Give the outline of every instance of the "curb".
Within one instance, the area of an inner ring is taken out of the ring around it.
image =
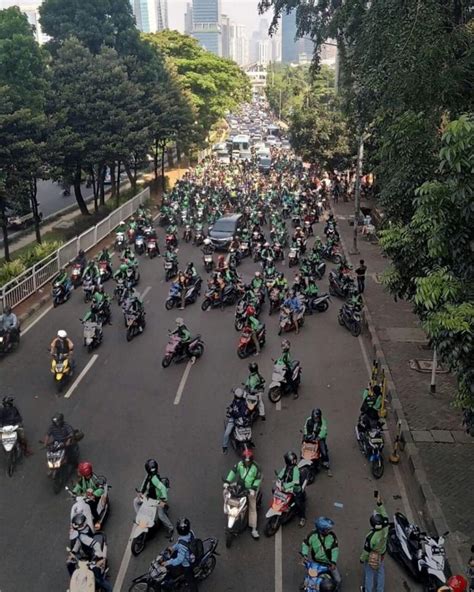
[[[365,326],[368,330],[375,358],[385,373],[387,388],[387,398],[390,402],[397,426],[401,433],[401,439],[404,444],[404,452],[408,461],[408,466],[424,505],[424,516],[429,526],[433,528],[437,535],[442,535],[450,530],[440,503],[430,485],[417,447],[413,440],[403,408],[403,404],[399,398],[395,384],[372,318],[364,297],[362,296],[364,302],[363,321]],[[457,548],[448,537],[444,544],[446,552],[448,567],[453,573],[464,573],[464,568],[461,556]],[[347,260],[352,264],[350,256],[344,240],[341,235],[340,240]],[[392,437],[397,436],[391,429]],[[387,426],[390,430],[390,425],[388,421]]]

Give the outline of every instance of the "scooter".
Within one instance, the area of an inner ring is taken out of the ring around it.
[[[87,275],[83,280],[83,284],[84,302],[87,303],[91,301],[92,299],[93,294],[96,287],[96,282],[92,279],[90,275]]]
[[[305,311],[309,312],[309,314],[312,314],[312,311],[323,312],[327,310],[329,306],[330,296],[328,293],[322,293],[315,296],[311,296],[306,299],[306,307]]]
[[[169,294],[167,299],[165,302],[165,306],[166,310],[171,310],[176,306],[181,305],[182,300],[181,295],[181,288],[177,283],[173,283],[170,288]],[[186,306],[195,303],[200,293],[200,287],[201,283],[200,280],[185,288],[186,289],[184,304]]]
[[[140,324],[140,317],[137,313],[126,310],[124,313],[126,329],[126,338],[128,343],[135,337],[142,333],[146,325],[146,322],[144,317],[145,313],[142,313],[143,317]],[[143,329],[140,332],[140,326]]]
[[[225,531],[225,540],[226,548],[230,548],[235,538],[241,533],[245,531],[248,526],[249,504],[248,498],[249,494],[248,490],[244,489],[241,484],[238,483],[224,484],[224,513],[227,518],[227,525]],[[257,497],[257,508],[261,503],[262,493],[258,490]]]
[[[271,316],[274,312],[279,310],[282,302],[282,296],[281,291],[278,287],[273,286],[269,293],[269,315]]]
[[[63,489],[70,475],[77,465],[79,458],[79,447],[77,443],[83,438],[83,433],[78,430],[74,430],[73,442],[67,448],[63,442],[54,441],[46,446],[46,458],[48,470],[48,476],[52,482],[53,491],[56,495]]]
[[[344,275],[342,281],[333,269],[329,274],[329,292],[331,296],[337,296],[343,298],[347,298],[352,290],[354,289],[354,281],[349,275]]]
[[[240,259],[247,258],[250,254],[250,249],[249,242],[247,241],[242,241],[239,246],[239,255]]]
[[[121,251],[125,248],[125,233],[123,232],[118,232],[116,233],[115,242],[115,249],[120,252]]]
[[[0,326],[0,356],[11,352],[14,348],[14,347],[19,345],[20,339],[20,330],[18,326],[16,339],[12,337],[12,330],[7,330]]]
[[[288,257],[288,261],[289,267],[291,267],[295,266],[299,263],[300,255],[300,250],[296,247],[291,246],[289,250]]]
[[[178,355],[178,347],[181,342],[180,338],[176,335],[171,334],[170,339],[165,350],[165,355],[162,360],[162,367],[166,368],[173,362],[178,363],[186,359],[199,358],[204,354],[204,343],[202,340],[200,335],[197,335],[191,339],[187,346],[182,348],[180,353]]]
[[[170,552],[168,547],[151,564],[148,572],[134,579],[128,592],[158,591],[161,590],[173,591],[182,590],[185,585],[184,576],[180,575],[175,578],[170,578],[168,570],[161,564],[166,560],[170,558]],[[202,541],[198,539],[193,542],[197,548],[195,554],[196,560],[193,566],[194,577],[196,581],[202,581],[208,578],[215,569],[217,561],[217,550],[218,540],[214,538],[207,538]]]
[[[355,338],[361,334],[362,324],[361,311],[351,306],[344,304],[341,308],[338,315],[338,321],[341,326],[345,326]]]
[[[204,254],[203,257],[204,267],[206,272],[211,272],[214,268],[214,262],[212,254]]]
[[[296,508],[295,497],[293,493],[284,491],[283,485],[280,479],[278,478],[273,489],[272,501],[269,509],[266,514],[266,521],[264,529],[264,534],[268,537],[274,536],[280,527],[280,526],[288,523],[296,514]],[[304,480],[301,486],[303,495],[305,494],[306,482]]]
[[[98,590],[95,575],[93,570],[96,566],[96,562],[87,560],[81,555],[73,553],[70,548],[67,548],[70,560],[74,562],[77,566],[71,577],[69,585],[69,592],[94,592]],[[101,570],[103,577],[107,577],[108,573],[107,556],[107,546],[105,534],[101,532],[94,535],[94,544],[100,544],[103,556],[106,561],[105,566]]]
[[[331,571],[328,565],[318,563],[305,558],[303,563],[306,570],[306,574],[304,580],[301,590],[305,592],[319,592],[321,583],[326,580],[333,582],[335,586],[334,580],[331,574]]]
[[[65,286],[58,282],[54,282],[52,290],[53,306],[56,307],[59,305],[63,304],[68,301],[71,295],[73,288],[72,284],[69,286]]]
[[[256,352],[256,347],[252,335],[253,332],[251,328],[247,326],[245,326],[242,331],[238,345],[237,352],[239,358],[244,359]],[[266,341],[266,337],[265,326],[263,325],[257,333],[257,339],[261,349],[264,346]]]
[[[81,284],[82,282],[82,277],[83,269],[80,263],[74,263],[72,267],[71,276],[71,281],[74,288],[78,288]]]
[[[147,253],[150,259],[152,259],[158,255],[159,254],[157,240],[155,237],[149,237],[146,243],[146,247]]]
[[[91,352],[101,344],[103,339],[103,333],[102,324],[97,322],[89,321],[83,321],[83,342],[89,353]]]
[[[192,239],[192,233],[190,224],[186,224],[185,228],[183,232],[183,238],[186,243],[189,243]]]
[[[301,458],[298,464],[302,481],[306,481],[308,485],[312,484],[317,474],[320,470],[321,464],[321,454],[319,442],[318,440],[311,440],[303,438],[301,449]]]
[[[218,298],[217,290],[213,287],[206,291],[205,298],[201,305],[201,308],[204,312],[210,308],[215,308],[230,305],[234,305],[238,297],[238,292],[232,284],[225,286],[222,294],[222,298]]]
[[[372,475],[377,479],[381,478],[384,472],[384,459],[383,455],[384,441],[382,425],[378,419],[372,418],[366,414],[362,414],[355,428],[356,437],[361,451],[370,463]]]
[[[70,363],[69,355],[65,353],[53,355],[51,365],[51,372],[54,376],[54,379],[58,392],[61,392],[66,382],[69,380],[73,373],[73,369]]]
[[[147,539],[150,534],[157,529],[160,523],[158,515],[158,506],[163,503],[160,500],[152,499],[140,493],[138,497],[142,500],[134,521],[134,526],[131,538],[131,551],[134,556],[138,556],[145,548]],[[166,477],[160,478],[161,481],[166,488],[169,488],[169,481]]]
[[[109,490],[111,486],[109,486],[105,477],[99,477],[99,482],[104,491],[104,492],[98,502],[96,510],[98,519],[94,521],[90,504],[87,496],[76,496],[70,488],[66,486],[65,489],[74,500],[70,514],[70,528],[72,532],[72,519],[78,514],[83,514],[86,518],[87,524],[93,532],[101,531],[109,512]]]
[[[292,315],[286,308],[280,308],[280,314],[278,335],[280,335],[284,332],[289,332],[295,329],[295,321],[300,329],[304,324],[304,319],[305,307],[303,304],[300,311],[292,314],[296,315],[293,321]]]
[[[282,396],[293,393],[294,397],[297,398],[299,386],[301,381],[301,367],[299,362],[295,360],[293,363],[290,380],[288,381],[287,373],[285,364],[277,360],[274,365],[271,382],[269,387],[268,396],[272,403],[276,403],[281,400]]]
[[[109,263],[105,260],[103,260],[98,262],[99,270],[100,282],[103,283],[109,280],[112,276],[112,270]]]
[[[252,440],[252,428],[249,420],[239,417],[236,422],[233,430],[230,436],[230,440],[231,444],[235,451],[240,457],[242,455],[243,451],[249,448],[253,448],[254,444]]]
[[[327,260],[331,261],[336,264],[340,264],[343,259],[343,255],[338,246],[332,246],[325,244],[321,252],[322,257]]]
[[[447,570],[444,543],[447,533],[437,537],[433,537],[420,530],[418,526],[410,523],[402,513],[398,512],[394,515],[393,521],[390,525],[387,546],[388,553],[397,561],[418,581],[422,583],[424,592],[436,592],[447,580]]]
[[[165,259],[164,262],[165,276],[165,280],[168,281],[173,277],[177,275],[178,271],[178,263],[176,259]]]
[[[19,424],[14,425],[5,425],[0,428],[0,433],[2,445],[6,459],[6,468],[8,476],[11,477],[13,474],[16,466],[20,461],[22,457],[22,451],[18,437]]]

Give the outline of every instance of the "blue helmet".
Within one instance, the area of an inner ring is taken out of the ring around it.
[[[315,520],[314,524],[316,530],[322,534],[323,534],[330,531],[334,526],[334,522],[330,518],[324,517],[319,517]]]

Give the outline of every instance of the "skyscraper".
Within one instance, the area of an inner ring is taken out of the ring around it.
[[[245,26],[240,24],[230,23],[229,32],[229,57],[235,61],[238,65],[247,65],[249,62],[249,42]]]
[[[132,5],[133,11],[136,21],[138,29],[143,32],[147,33],[151,32],[151,23],[149,5],[149,0],[133,0]]]
[[[168,23],[168,0],[157,0],[156,7],[157,24],[156,29],[158,31],[162,31],[169,28]]]
[[[132,7],[135,17],[138,29],[143,32],[150,33],[161,31],[168,28],[168,0],[132,0]]]
[[[185,34],[191,35],[193,30],[193,10],[192,5],[191,3],[187,3],[186,10],[184,17],[184,30]]]
[[[297,39],[296,11],[292,10],[289,14],[283,13],[281,22],[282,40],[282,54],[281,61],[284,63],[299,63],[300,59],[300,54],[305,54],[305,56],[312,56],[313,50],[313,42],[309,39]]]
[[[222,57],[226,58],[230,58],[230,24],[231,26],[230,18],[226,15],[221,15],[221,21],[222,43]]]
[[[221,0],[193,0],[193,27],[192,34],[201,44],[204,48],[220,56],[222,55],[222,42],[221,19]]]
[[[33,28],[35,37],[38,43],[41,44],[46,43],[49,39],[49,37],[43,33],[40,22],[39,8],[40,2],[30,5],[21,6],[21,10],[27,17],[28,21]]]

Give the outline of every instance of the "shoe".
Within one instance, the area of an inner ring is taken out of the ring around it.
[[[298,399],[299,397],[299,395],[296,391],[293,395],[293,399]]]
[[[223,454],[227,454],[228,449],[227,447],[223,447],[222,450]]]
[[[252,539],[258,540],[260,537],[259,533],[257,529],[252,529],[251,534],[251,536],[254,538]]]
[[[328,466],[327,469],[327,473],[328,477],[333,477],[333,474],[330,468]]]
[[[258,417],[262,420],[260,421],[266,421],[266,416],[264,415]]]
[[[299,522],[299,526],[302,527],[304,527],[306,523],[306,518],[301,518]]]

